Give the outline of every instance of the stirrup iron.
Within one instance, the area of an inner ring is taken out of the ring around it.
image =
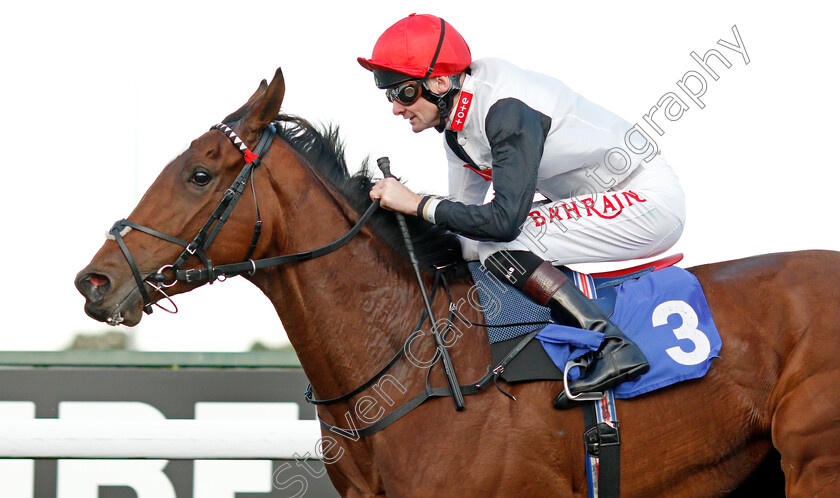
[[[607,392],[582,392],[576,395],[572,394],[569,388],[568,373],[572,367],[579,367],[583,370],[589,365],[590,361],[587,357],[589,355],[585,355],[575,359],[569,360],[564,367],[563,378],[564,391],[568,399],[579,402],[588,401],[594,401],[603,399]]]

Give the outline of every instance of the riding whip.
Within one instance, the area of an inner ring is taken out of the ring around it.
[[[450,356],[442,338],[438,331],[429,299],[426,292],[411,238],[403,213],[395,212],[410,261],[413,267],[419,283],[422,297],[432,325],[432,331],[441,360],[444,372],[456,408],[459,412],[465,407],[465,403]],[[390,171],[390,161],[388,157],[381,157],[376,161],[385,178],[393,177]]]

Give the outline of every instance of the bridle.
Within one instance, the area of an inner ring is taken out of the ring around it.
[[[370,218],[379,205],[379,201],[374,201],[352,229],[336,241],[319,248],[294,254],[256,260],[251,259],[261,232],[261,220],[253,178],[254,169],[260,165],[263,156],[271,146],[277,130],[272,123],[264,129],[257,145],[252,152],[227,124],[219,123],[210,128],[222,131],[244,156],[245,164],[212,213],[190,243],[181,239],[124,219],[117,221],[109,231],[109,235],[117,242],[129,265],[144,303],[143,307],[144,313],[151,314],[153,304],[170,313],[177,313],[177,307],[164,290],[180,282],[189,283],[222,280],[230,276],[245,274],[253,275],[257,270],[278,265],[309,260],[330,253],[350,241]],[[206,252],[227,220],[250,180],[254,199],[256,218],[251,243],[243,262],[217,266],[206,256]],[[143,277],[122,237],[132,228],[185,248],[173,263],[162,266],[155,272]],[[146,288],[146,284],[169,300],[174,309],[170,310],[151,300]],[[180,268],[193,256],[197,256],[205,268],[184,269]],[[122,317],[110,317],[108,323],[114,325],[120,323]],[[166,273],[174,274],[174,278],[169,280]]]
[[[153,303],[172,314],[178,311],[176,306],[173,311],[152,302],[145,287],[146,283],[175,305],[163,289],[174,286],[178,282],[188,283],[221,280],[230,276],[245,274],[253,275],[257,270],[289,263],[307,261],[335,251],[351,240],[379,207],[379,199],[373,202],[350,230],[337,240],[318,248],[293,254],[255,260],[251,259],[261,231],[261,221],[253,179],[253,172],[273,142],[276,129],[273,124],[263,129],[258,145],[251,151],[229,126],[221,123],[210,128],[222,131],[241,152],[245,160],[244,166],[211,215],[190,243],[161,232],[124,219],[116,222],[109,232],[121,249],[130,267],[144,302],[144,312],[151,315]],[[205,253],[228,218],[245,189],[250,178],[254,196],[256,219],[252,240],[245,260],[239,263],[214,266]],[[143,278],[122,237],[131,229],[135,229],[185,248],[176,260]],[[438,350],[427,372],[425,389],[387,415],[370,425],[354,431],[326,423],[319,417],[321,425],[326,429],[341,435],[350,433],[359,436],[369,436],[392,424],[428,400],[439,397],[454,396],[450,388],[432,388],[429,382],[430,367],[441,358]],[[310,386],[305,394],[306,401],[316,405],[329,405],[348,400],[369,387],[380,378],[401,358],[406,355],[408,346],[418,334],[428,315],[425,309],[412,333],[402,347],[382,369],[366,382],[346,394],[330,399],[316,400]],[[473,383],[455,387],[464,395],[478,394],[492,381],[501,392],[512,398],[498,386],[497,379],[507,365],[540,330],[535,329],[521,340],[495,368],[490,364],[485,375]],[[450,304],[449,323],[454,323],[454,312],[451,296],[442,269],[438,267],[431,296],[433,300],[439,282],[443,282]],[[192,256],[197,256],[205,268],[184,269],[180,268]],[[111,318],[107,321],[114,326],[122,321],[121,317]],[[167,283],[166,271],[175,273],[175,278]],[[486,325],[469,322],[479,326]]]

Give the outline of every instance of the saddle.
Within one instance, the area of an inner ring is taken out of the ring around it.
[[[515,288],[497,279],[478,263],[469,264],[485,316],[485,323],[491,326],[487,328],[493,361],[496,365],[512,351],[521,341],[521,337],[539,327],[534,323],[551,321],[550,310],[535,303]],[[607,316],[611,316],[615,308],[619,285],[637,279],[649,273],[673,266],[684,258],[682,254],[675,254],[656,261],[615,271],[586,274],[576,272],[564,266],[558,266],[585,294],[593,296],[596,303]],[[508,365],[500,375],[505,381],[514,382],[545,380],[563,380],[563,371],[557,367],[539,341],[530,341]]]

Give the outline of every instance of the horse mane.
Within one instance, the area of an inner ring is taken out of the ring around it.
[[[368,157],[364,160],[359,171],[354,174],[349,173],[344,154],[344,145],[340,138],[338,125],[318,127],[298,116],[279,114],[274,121],[278,136],[296,151],[332,186],[347,199],[358,213],[363,213],[372,203],[369,193],[373,185],[374,172]],[[407,216],[406,221],[411,234],[417,259],[423,271],[433,271],[435,267],[449,266],[453,268],[453,277],[465,277],[469,272],[462,257],[460,243],[455,235],[447,230],[415,216]],[[409,259],[395,213],[380,208],[373,215],[368,223],[385,242],[407,260]],[[226,119],[237,118],[236,113]]]

